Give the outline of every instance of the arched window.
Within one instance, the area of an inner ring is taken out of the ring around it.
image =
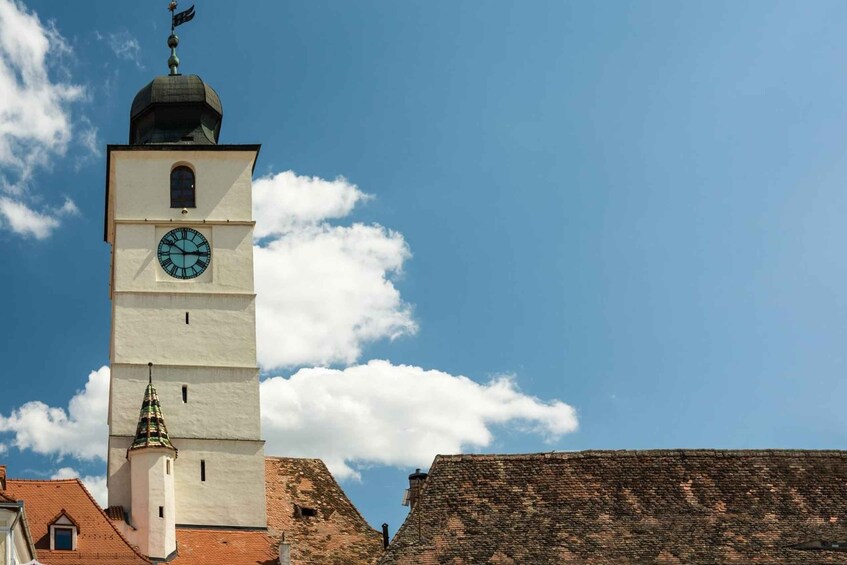
[[[195,180],[194,173],[188,166],[178,166],[173,169],[171,173],[170,187],[171,201],[171,208],[191,208],[195,207]]]

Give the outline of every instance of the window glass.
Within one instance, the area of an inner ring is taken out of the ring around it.
[[[193,171],[189,167],[183,166],[178,166],[173,169],[171,173],[171,208],[191,208],[195,207],[195,179]]]
[[[60,528],[54,528],[54,550],[73,550],[73,533],[71,528]]]

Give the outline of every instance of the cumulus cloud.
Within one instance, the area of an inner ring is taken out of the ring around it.
[[[78,209],[74,202],[67,198],[62,206],[54,209],[47,209],[40,212],[32,209],[26,204],[12,197],[0,195],[0,224],[20,235],[32,237],[39,239],[44,239],[50,236],[53,230],[59,226],[61,218],[70,215],[78,214]]]
[[[66,479],[79,478],[83,483],[88,491],[102,508],[106,507],[108,503],[108,493],[105,475],[91,476],[80,476],[79,472],[70,467],[62,467],[55,472],[50,478],[54,480],[57,479]]]
[[[292,171],[287,171],[258,179],[253,183],[253,198],[254,218],[256,222],[255,237],[262,238],[271,235],[286,234],[300,227],[318,224],[324,220],[342,218],[351,213],[357,203],[368,200],[372,196],[365,193],[342,177],[329,181],[318,177],[300,176]]]
[[[329,221],[346,217],[369,196],[341,177],[333,181],[299,176],[290,171],[257,180],[255,213],[258,223],[254,245],[257,298],[257,335],[259,362],[266,368],[356,362],[367,343],[412,334],[417,330],[410,305],[403,301],[393,282],[411,253],[402,235],[379,225],[331,225]],[[356,477],[365,465],[427,466],[435,454],[479,450],[491,446],[498,427],[505,426],[552,441],[578,428],[576,410],[559,400],[545,401],[521,392],[513,376],[501,376],[484,383],[439,371],[375,360],[343,369],[303,368],[288,378],[277,376],[261,382],[262,427],[268,454],[323,458],[338,478]],[[101,461],[106,454],[109,369],[103,366],[90,374],[86,386],[72,397],[67,409],[52,407],[38,401],[29,402],[0,419],[0,431],[13,435],[12,445],[46,455]],[[102,477],[83,477],[92,492],[103,493]],[[75,206],[68,200],[57,213],[75,214]],[[76,473],[70,467],[56,473]]]
[[[47,237],[60,223],[61,215],[48,206],[35,210],[33,202],[41,200],[32,196],[29,186],[33,172],[38,168],[49,166],[52,157],[64,155],[71,138],[72,128],[69,104],[83,97],[84,91],[80,86],[51,79],[51,66],[61,55],[70,52],[67,43],[52,25],[44,25],[36,15],[12,0],[0,0],[0,122],[0,188],[4,194],[0,225],[20,235],[41,238]]]
[[[427,466],[436,454],[475,451],[491,446],[497,427],[505,426],[552,441],[578,429],[576,410],[559,400],[545,401],[521,392],[513,376],[499,376],[482,385],[464,376],[377,360],[339,370],[324,368],[301,369],[289,378],[273,377],[261,382],[262,429],[268,455],[322,458],[338,479],[359,478],[360,469],[368,465]],[[66,411],[37,401],[24,404],[7,417],[0,416],[0,431],[14,434],[13,446],[45,455],[100,461],[105,460],[108,431],[105,421],[108,401],[109,367],[102,367],[89,375],[87,385],[73,396]],[[84,475],[82,480],[101,504],[105,504],[105,477]],[[76,469],[65,467],[57,471],[53,478],[78,477]]]
[[[332,225],[326,220],[342,218],[350,214],[356,204],[371,198],[343,178],[330,181],[314,177],[299,176],[290,171],[259,179],[254,184],[254,211],[257,241],[254,252],[257,299],[257,343],[259,362],[265,369],[312,364],[353,363],[360,357],[363,345],[382,339],[392,339],[417,332],[411,306],[403,301],[394,283],[411,254],[402,234],[377,225],[353,224],[349,226]]]
[[[31,401],[14,410],[8,417],[0,415],[0,432],[10,433],[14,435],[13,445],[21,450],[28,449],[40,454],[47,455],[69,456],[84,460],[106,460],[108,429],[106,422],[109,386],[109,368],[105,366],[90,373],[84,389],[77,392],[70,401],[67,410],[60,407],[51,407],[40,401]]]
[[[493,426],[509,425],[552,441],[577,429],[578,423],[574,408],[558,400],[547,402],[520,392],[513,377],[502,376],[482,385],[466,377],[413,366],[394,365],[387,361],[375,360],[365,364],[338,370],[319,368],[301,369],[289,378],[273,377],[261,383],[262,422],[267,453],[322,458],[337,478],[358,477],[358,465],[378,464],[425,467],[437,453],[457,453],[484,448],[490,445],[494,437]]]

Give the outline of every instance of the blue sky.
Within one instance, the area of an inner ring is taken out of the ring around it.
[[[389,522],[393,533],[406,512],[398,504],[409,473],[441,451],[523,452],[605,448],[841,448],[847,428],[839,400],[844,393],[847,211],[845,6],[836,2],[536,2],[197,2],[197,18],[180,28],[182,72],[200,75],[219,92],[224,106],[223,143],[262,143],[256,174],[271,202],[294,202],[292,217],[265,219],[269,238],[256,244],[277,262],[298,257],[297,275],[283,280],[269,267],[256,276],[285,296],[306,296],[321,265],[340,265],[351,288],[325,288],[351,297],[350,310],[306,309],[290,302],[266,308],[266,342],[302,337],[277,357],[263,357],[265,406],[292,417],[265,427],[271,455],[320,456],[330,463],[351,498],[373,525]],[[127,142],[129,105],[136,91],[166,69],[167,2],[10,3],[0,0],[0,26],[25,34],[0,46],[0,76],[27,85],[12,112],[0,112],[0,290],[4,299],[0,450],[14,477],[80,473],[94,483],[105,471],[98,443],[104,421],[90,423],[106,372],[109,336],[108,247],[102,240],[105,144]],[[324,413],[326,398],[355,403],[354,415]],[[51,45],[43,60],[22,55],[16,45],[40,46],[38,37]],[[334,434],[348,422],[357,439],[343,449]],[[40,24],[9,26],[13,15],[37,14]],[[316,201],[336,207],[313,212]]]

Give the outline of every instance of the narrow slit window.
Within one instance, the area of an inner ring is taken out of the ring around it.
[[[159,506],[159,517],[162,518],[164,517],[164,510],[163,506]]]
[[[171,461],[172,460],[168,459],[166,461],[166,474],[169,475],[171,474]]]
[[[183,384],[182,389],[182,401],[183,403],[187,403],[188,395],[188,386]]]
[[[195,208],[195,176],[193,170],[186,166],[179,166],[172,169],[170,180],[171,204],[171,208]]]
[[[189,312],[186,312],[185,315],[185,324],[188,325],[189,323]]]
[[[205,460],[201,460],[200,465],[200,470],[201,482],[205,482],[206,480],[206,464]]]

